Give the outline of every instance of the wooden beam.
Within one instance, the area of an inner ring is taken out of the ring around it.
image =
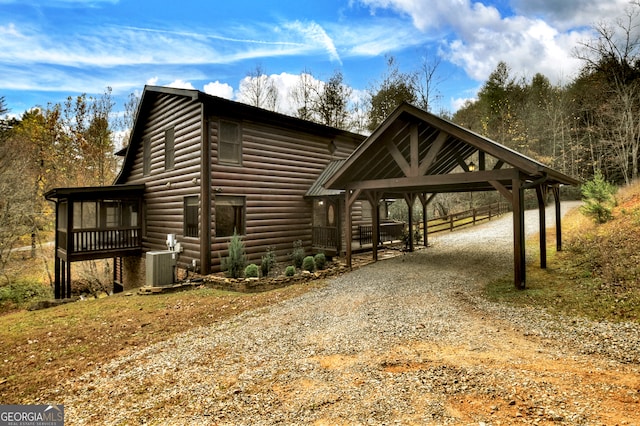
[[[536,194],[538,202],[539,216],[539,233],[540,255],[540,269],[546,269],[547,265],[546,238],[546,208],[545,204],[546,192],[546,187],[538,186],[536,189]]]
[[[345,190],[345,221],[346,252],[345,254],[346,258],[346,266],[350,269],[352,266],[352,242],[353,238],[352,233],[352,206],[353,202],[350,201],[350,190]]]
[[[503,185],[500,182],[496,181],[489,181],[490,184],[504,197],[509,201],[507,202],[513,203],[513,197],[511,191],[510,191]]]
[[[562,235],[561,212],[560,193],[560,189],[558,185],[554,185],[552,188],[555,204],[555,211],[556,233],[556,249],[558,252],[562,251]]]
[[[436,139],[433,143],[419,167],[418,175],[424,175],[435,159],[438,153],[441,149],[444,143],[448,139],[448,134],[444,132],[440,131]]]
[[[514,246],[514,284],[517,289],[525,289],[526,284],[525,242],[524,223],[524,202],[523,191],[521,188],[521,181],[519,177],[513,179],[512,186],[512,190],[513,200],[512,204],[513,210],[513,224]]]
[[[379,232],[380,227],[379,202],[380,197],[380,193],[375,191],[371,191],[366,193],[367,199],[371,206],[372,216],[372,248],[373,260],[374,262],[378,261]]]
[[[382,189],[400,189],[415,188],[419,191],[431,186],[438,185],[454,185],[473,183],[481,183],[512,179],[514,175],[518,173],[516,169],[505,169],[501,170],[481,171],[470,173],[456,173],[436,175],[418,176],[372,180],[367,180],[349,183],[350,188],[363,190]]]
[[[387,140],[385,145],[398,166],[401,168],[405,176],[411,176],[411,167],[397,147],[391,140]]]
[[[409,248],[410,253],[414,251],[413,230],[413,204],[415,203],[416,195],[412,193],[408,193],[403,195],[408,206],[408,220]]]
[[[419,176],[419,166],[420,162],[419,155],[419,140],[418,123],[412,123],[410,127],[410,176]]]
[[[486,163],[485,154],[482,150],[478,151],[478,160],[479,162],[478,169],[481,171],[486,169]]]

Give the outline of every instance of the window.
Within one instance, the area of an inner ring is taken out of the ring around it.
[[[165,170],[169,170],[174,168],[175,156],[175,135],[174,126],[165,130]]]
[[[240,127],[238,123],[224,121],[220,121],[219,125],[218,140],[218,159],[220,163],[233,164],[240,165],[242,162],[242,147],[240,133]]]
[[[94,201],[75,201],[73,204],[73,229],[90,229],[97,228],[97,203]]]
[[[215,205],[216,237],[229,237],[236,233],[242,236],[245,232],[245,197],[220,196],[215,196]]]
[[[198,196],[190,196],[184,198],[184,237],[198,237],[199,235],[198,231],[199,227],[198,218]]]
[[[151,140],[148,136],[143,139],[143,176],[145,176],[149,175],[150,170],[151,156]]]

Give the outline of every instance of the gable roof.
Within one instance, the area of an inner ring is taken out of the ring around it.
[[[364,140],[365,136],[328,126],[256,107],[242,103],[207,94],[195,89],[182,89],[147,85],[144,89],[135,116],[134,124],[129,139],[129,144],[117,153],[125,157],[121,170],[115,181],[116,184],[124,183],[124,172],[130,168],[135,158],[135,154],[139,144],[141,143],[145,117],[149,114],[157,98],[161,96],[172,96],[185,98],[195,102],[199,102],[205,107],[204,114],[211,114],[220,115],[228,118],[247,119],[268,125],[272,125],[310,134],[334,138],[339,136],[358,143]]]
[[[513,179],[518,178],[524,182],[548,185],[576,185],[580,182],[543,164],[494,141],[407,103],[403,103],[360,145],[325,184],[326,189],[369,189],[383,192],[390,195],[406,192],[422,192],[427,193],[495,190],[499,184],[505,188],[511,188]],[[472,158],[478,162],[481,170],[470,173],[467,161]]]

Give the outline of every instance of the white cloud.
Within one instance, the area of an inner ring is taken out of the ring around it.
[[[203,88],[204,92],[210,95],[216,96],[232,100],[234,97],[234,91],[233,87],[228,84],[224,83],[220,83],[219,81],[216,81],[205,84]]]
[[[146,81],[146,84],[149,85],[154,86],[158,84],[159,78],[156,76],[154,76]]]
[[[439,34],[446,40],[442,51],[445,58],[464,69],[469,76],[478,81],[485,80],[500,60],[506,62],[516,74],[529,76],[541,72],[555,82],[578,71],[580,64],[571,53],[577,42],[586,38],[589,34],[588,29],[565,31],[566,24],[559,28],[553,26],[553,21],[548,22],[535,16],[530,17],[525,15],[503,16],[496,7],[468,0],[436,0],[427,2],[420,0],[359,0],[374,11],[381,8],[390,9],[410,17],[415,27],[425,33]],[[563,17],[564,21],[589,25],[588,17],[594,20],[602,2],[593,0],[573,0],[575,6],[579,4],[591,6],[590,12],[561,9],[555,5],[562,3],[555,0],[541,0],[530,2],[517,0],[518,10],[525,11],[538,10],[540,16],[546,11],[555,17]],[[625,0],[614,0],[619,3]]]
[[[166,87],[184,89],[195,90],[194,86],[189,82],[186,82],[180,79],[178,79],[166,85]]]

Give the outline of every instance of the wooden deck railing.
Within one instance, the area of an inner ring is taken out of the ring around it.
[[[397,241],[401,241],[403,237],[403,232],[406,225],[404,222],[392,222],[388,223],[381,223],[379,230],[379,243]],[[360,246],[367,244],[372,244],[372,225],[361,225],[358,227],[359,231],[359,240]]]
[[[72,244],[71,253],[84,253],[104,251],[140,248],[142,243],[141,236],[141,230],[138,226],[131,228],[95,229],[89,229],[75,230],[71,232]],[[67,247],[67,233],[63,231],[59,231],[59,247],[63,249]]]

